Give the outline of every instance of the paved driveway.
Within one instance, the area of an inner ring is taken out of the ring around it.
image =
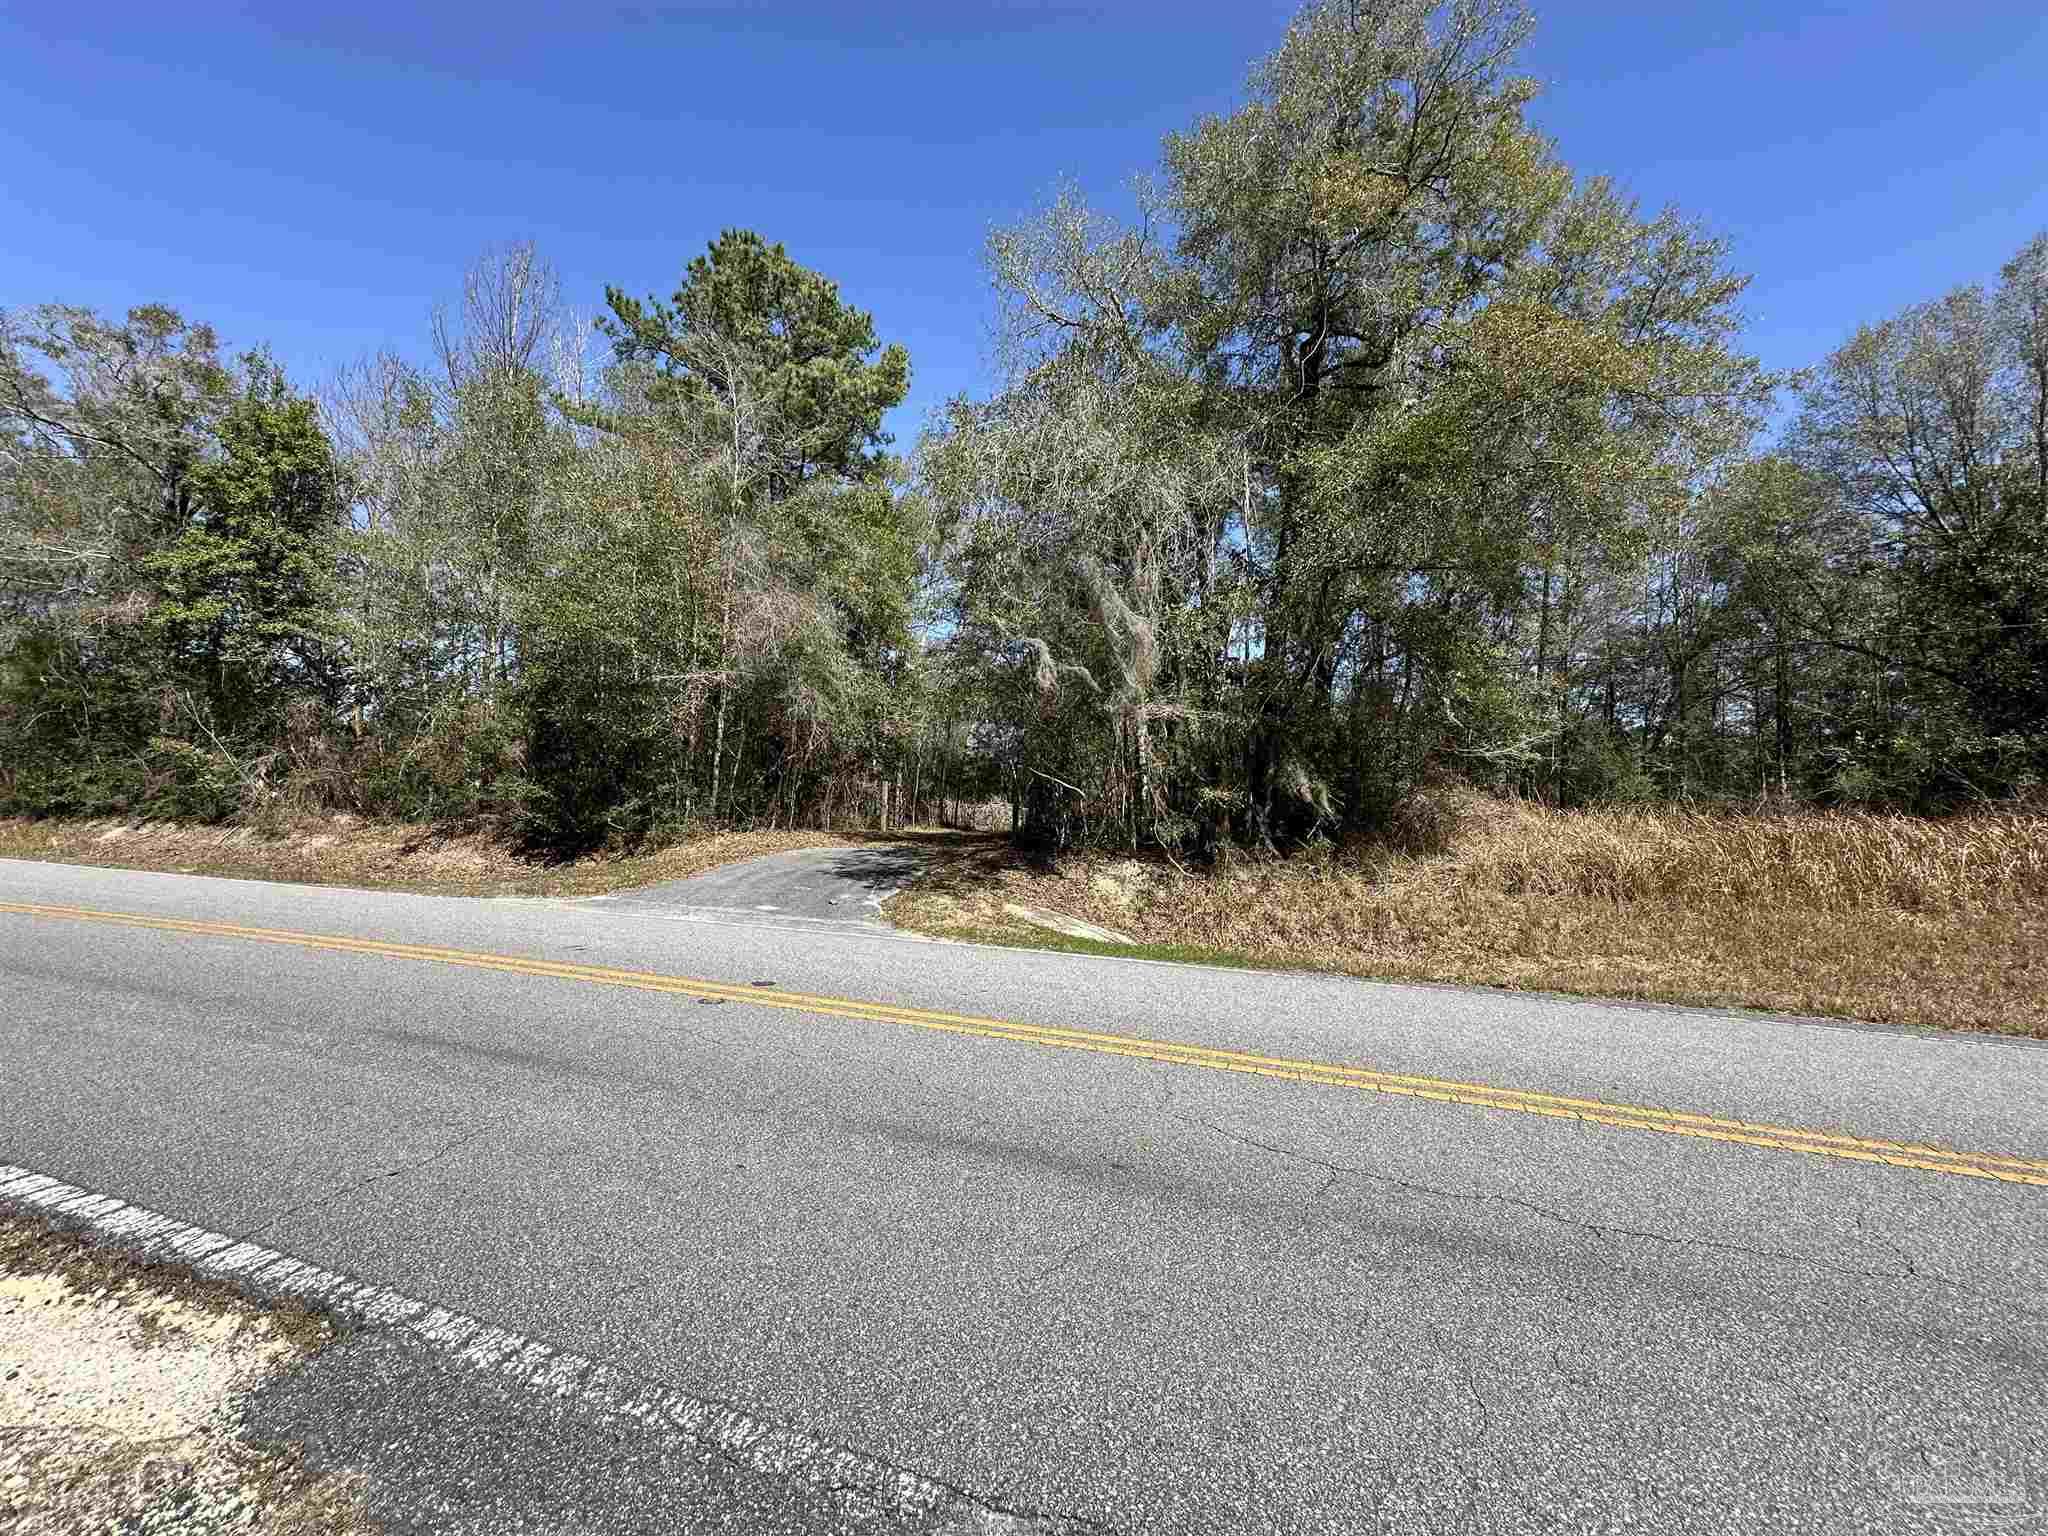
[[[807,849],[752,859],[684,879],[596,899],[610,905],[708,917],[740,915],[886,928],[879,908],[919,872],[924,856],[915,845]]]

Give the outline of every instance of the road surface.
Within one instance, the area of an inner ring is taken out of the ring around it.
[[[920,871],[921,855],[913,844],[797,850],[743,861],[683,879],[597,899],[637,912],[710,920],[741,918],[780,925],[859,925],[878,932],[890,931],[881,914],[881,905]]]
[[[696,900],[466,901],[0,861],[0,1159],[350,1276],[845,1454],[957,1499],[936,1529],[1173,1532],[2048,1529],[2048,1050],[2026,1044],[1693,1011],[930,943],[788,908],[765,879],[718,916]],[[874,1511],[820,1501],[814,1477],[759,1529],[863,1529]],[[626,1500],[554,1519],[559,1529],[641,1528]],[[748,1529],[707,1482],[701,1529]],[[530,1474],[533,1497],[568,1498],[573,1479]],[[776,1468],[754,1466],[748,1498],[777,1496]],[[312,1387],[287,1424],[320,1435]],[[338,1456],[379,1440],[362,1428],[330,1437]],[[390,1402],[344,1381],[335,1400]]]

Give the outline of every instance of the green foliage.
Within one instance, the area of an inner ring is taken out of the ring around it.
[[[134,808],[147,816],[205,823],[226,820],[242,806],[243,781],[236,764],[222,752],[210,751],[178,738],[158,735],[145,743],[140,755],[141,783]]]
[[[321,783],[310,786],[324,803],[388,819],[455,824],[490,823],[518,830],[525,825],[535,793],[525,776],[527,720],[514,710],[492,709],[475,700],[449,700],[434,714],[400,721],[386,716],[375,733],[337,743]]]
[[[692,259],[670,301],[633,299],[614,286],[605,290],[610,316],[601,323],[620,361],[652,363],[658,378],[645,390],[648,405],[684,419],[711,416],[747,429],[750,408],[777,423],[783,431],[770,472],[780,493],[821,472],[862,481],[882,471],[883,414],[903,400],[909,381],[909,355],[900,345],[880,346],[871,316],[842,302],[836,283],[795,263],[780,244],[771,246],[749,230],[722,233],[704,255]]]
[[[903,744],[880,700],[910,664],[913,591],[924,524],[921,504],[894,492],[882,418],[908,388],[907,354],[879,344],[871,317],[841,301],[835,285],[749,232],[728,232],[689,265],[670,302],[640,302],[608,289],[615,364],[602,391],[566,405],[569,418],[593,433],[563,489],[576,499],[577,519],[553,544],[548,582],[529,593],[522,613],[533,835],[562,849],[632,841],[698,820],[825,818],[843,781],[900,771]]]
[[[1315,0],[1253,72],[1245,101],[1167,138],[1137,226],[1125,229],[1068,193],[988,246],[1002,314],[999,387],[949,404],[905,466],[883,425],[908,392],[909,360],[833,282],[751,231],[728,230],[689,263],[666,300],[605,290],[606,367],[587,369],[551,272],[528,245],[491,252],[432,326],[433,367],[383,355],[348,372],[321,411],[260,352],[226,362],[213,331],[156,305],[114,321],[64,305],[0,314],[0,812],[275,819],[302,805],[435,821],[493,820],[559,851],[630,844],[700,824],[896,823],[998,799],[1039,847],[1301,848],[1400,824],[1454,779],[1568,804],[1775,797],[1922,807],[2039,792],[2048,761],[2048,234],[2029,242],[1998,274],[1860,331],[1798,384],[1798,419],[1769,455],[1750,452],[1778,380],[1743,353],[1726,244],[1671,210],[1649,217],[1610,182],[1576,174],[1529,119],[1535,87],[1515,70],[1530,23],[1514,0]]]
[[[291,395],[275,365],[252,357],[243,390],[213,425],[214,452],[190,472],[192,515],[185,524],[137,561],[137,571],[156,587],[145,621],[158,637],[167,673],[201,689],[213,716],[227,729],[265,739],[277,732],[290,699],[308,694],[331,700],[338,696],[343,668],[335,646],[334,541],[342,522],[343,497],[337,465],[311,402]]]
[[[236,373],[219,363],[214,335],[159,306],[136,309],[118,327],[82,310],[50,306],[7,321],[0,382],[0,435],[20,448],[0,466],[0,612],[13,620],[0,634],[0,723],[10,740],[9,765],[0,793],[16,810],[221,816],[234,810],[251,777],[239,764],[268,750],[295,698],[333,699],[338,686],[331,543],[344,509],[337,468],[311,403],[292,395],[274,364],[252,355]]]
[[[1502,784],[1557,769],[1572,703],[1558,676],[1595,608],[1650,555],[1658,527],[1746,440],[1772,384],[1730,346],[1741,279],[1725,272],[1725,248],[1670,214],[1646,221],[1604,181],[1577,182],[1523,118],[1534,88],[1509,72],[1528,22],[1507,3],[1440,8],[1419,2],[1389,6],[1309,5],[1254,76],[1248,103],[1165,142],[1163,182],[1146,229],[1121,232],[1065,196],[1037,224],[998,236],[990,253],[1009,302],[1011,381],[987,406],[959,405],[925,447],[923,477],[956,533],[957,634],[999,679],[1026,815],[1121,829],[1120,841],[1211,840],[1219,814],[1247,841],[1295,842],[1377,817],[1422,775],[1447,770]]]
[[[527,765],[537,793],[527,815],[532,838],[551,850],[571,854],[606,845],[633,846],[645,836],[660,814],[666,754],[648,689],[624,656],[593,657],[585,651],[556,665],[543,663],[535,667],[523,700],[532,723]]]

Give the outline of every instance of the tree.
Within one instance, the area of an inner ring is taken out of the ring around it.
[[[1599,589],[1633,569],[1707,476],[1745,444],[1772,383],[1731,347],[1741,279],[1726,272],[1724,248],[1670,212],[1646,221],[1604,181],[1576,183],[1522,116],[1534,89],[1508,72],[1528,23],[1512,4],[1310,4],[1253,76],[1246,105],[1166,140],[1163,180],[1139,229],[1119,231],[1065,197],[1034,225],[999,237],[992,250],[1013,328],[1038,354],[988,412],[956,411],[948,435],[984,435],[1056,375],[1097,378],[1141,455],[1200,441],[1194,494],[1170,521],[1190,575],[1161,589],[1184,629],[1199,615],[1206,655],[1162,676],[1169,693],[1206,675],[1212,741],[1238,746],[1183,794],[1173,826],[1202,823],[1196,806],[1228,806],[1237,836],[1271,843],[1370,818],[1439,759],[1483,776],[1517,771],[1569,725],[1567,652]],[[1098,570],[1135,613],[1151,557],[1125,523],[1082,531],[1065,564]],[[995,502],[1021,528],[1040,518],[1059,476],[947,484],[953,507]],[[975,461],[974,452],[933,450],[932,464]]]
[[[289,701],[302,695],[330,707],[338,701],[346,672],[334,619],[333,574],[345,500],[340,471],[312,401],[292,394],[275,364],[253,354],[245,363],[241,392],[214,424],[216,452],[191,471],[193,514],[185,526],[137,563],[157,589],[146,620],[159,639],[170,674],[193,679],[222,731],[263,741],[277,732]]]
[[[347,580],[363,754],[379,803],[434,817],[482,812],[518,818],[536,838],[561,848],[633,839],[694,820],[817,815],[819,784],[862,754],[870,774],[882,772],[878,678],[910,664],[910,602],[921,535],[919,504],[895,494],[881,415],[903,395],[908,360],[875,341],[872,319],[840,302],[834,286],[752,235],[728,234],[689,267],[671,302],[609,297],[613,364],[598,381],[585,376],[551,268],[524,244],[488,252],[465,279],[460,307],[434,316],[434,370],[385,355],[347,374],[331,402],[357,495]]]
[[[344,376],[332,407],[347,436],[363,537],[357,546],[367,631],[358,640],[384,658],[373,671],[386,691],[476,701],[489,713],[520,672],[520,609],[547,565],[549,542],[563,535],[553,489],[576,446],[555,406],[554,352],[566,321],[554,272],[527,243],[487,251],[465,274],[459,317],[438,309],[431,320],[438,375],[386,354]]]
[[[1805,394],[1791,449],[1834,509],[1825,556],[1807,578],[1798,621],[1811,640],[1867,663],[1890,708],[1865,734],[1872,791],[1930,802],[2038,781],[2048,763],[2048,525],[2042,456],[2048,441],[2048,371],[2042,349],[2048,330],[2048,237],[2037,237],[2005,267],[1995,293],[1970,285],[1857,333],[1827,361]]]
[[[47,305],[0,326],[0,439],[11,445],[0,481],[0,534],[8,625],[0,673],[0,708],[16,746],[1,793],[23,808],[116,809],[148,804],[215,814],[250,780],[242,754],[265,746],[292,698],[331,699],[340,676],[327,616],[325,580],[341,506],[334,461],[310,404],[292,394],[274,365],[253,353],[234,371],[220,361],[215,334],[158,305],[135,309],[117,326],[85,310]],[[210,787],[188,804],[177,799],[196,774]]]
[[[8,602],[15,610],[34,603],[48,613],[115,595],[137,553],[185,527],[193,515],[193,472],[204,459],[210,424],[232,395],[233,377],[220,361],[215,333],[157,305],[137,308],[117,327],[84,308],[51,305],[0,316],[0,441],[8,446],[0,481],[0,549]]]
[[[758,477],[771,500],[786,499],[819,474],[866,481],[885,469],[882,416],[903,399],[909,380],[908,353],[898,344],[880,345],[871,315],[842,303],[835,283],[794,263],[785,250],[748,231],[728,231],[691,262],[670,301],[636,300],[614,286],[605,290],[610,316],[600,323],[621,363],[648,363],[656,375],[646,390],[647,402],[678,420],[707,418],[740,438],[730,473]]]

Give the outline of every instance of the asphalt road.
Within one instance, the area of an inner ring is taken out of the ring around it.
[[[1546,1530],[1801,1531],[2048,1529],[2048,1188],[2048,1105],[2048,1050],[2022,1044],[1676,1010],[933,944],[790,911],[705,920],[702,903],[466,901],[0,862],[0,908],[0,931],[0,1158],[395,1288],[935,1480],[987,1508],[1129,1532]],[[843,1516],[813,1509],[787,1528],[831,1529]]]

